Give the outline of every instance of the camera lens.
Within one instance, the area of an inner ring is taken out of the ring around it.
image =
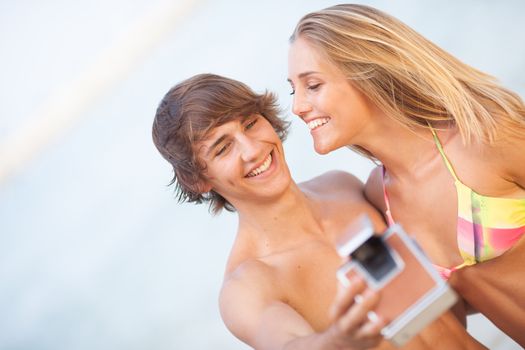
[[[396,269],[396,263],[391,254],[389,249],[381,238],[376,236],[372,236],[353,252],[351,254],[351,258],[358,263],[371,275],[373,279],[379,282],[393,270]]]

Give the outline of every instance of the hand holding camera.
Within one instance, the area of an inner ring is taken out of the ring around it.
[[[456,294],[440,276],[431,263],[414,241],[405,232],[400,225],[394,225],[390,227],[382,235],[376,235],[371,222],[367,216],[362,216],[348,228],[338,244],[338,251],[341,256],[349,260],[337,271],[337,276],[342,284],[353,291],[362,288],[354,286],[358,280],[362,279],[370,290],[380,291],[380,298],[372,309],[366,313],[366,317],[372,323],[384,320],[387,324],[381,329],[381,334],[395,346],[402,346],[426,326],[450,308],[457,300]],[[364,297],[360,294],[354,294],[352,302],[363,303]]]
[[[377,346],[382,340],[381,330],[385,325],[384,321],[377,319],[371,320],[366,317],[368,313],[377,306],[380,297],[378,293],[367,287],[365,281],[358,276],[353,276],[349,287],[339,286],[337,295],[330,311],[333,322],[333,330],[332,335],[335,348],[342,349],[349,347],[353,349],[365,349]]]

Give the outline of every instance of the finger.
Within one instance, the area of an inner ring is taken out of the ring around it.
[[[364,335],[358,332],[359,333],[354,334],[354,342],[360,344],[361,348],[370,348],[378,346],[383,340],[384,339],[380,332],[372,335]],[[368,325],[372,322],[367,322]]]
[[[359,344],[359,348],[370,348],[375,347],[380,345],[384,338],[381,332],[384,325],[384,321],[375,316],[374,320],[368,320],[361,325],[351,336],[353,344]]]
[[[381,331],[386,324],[385,320],[384,320],[378,316],[375,316],[373,320],[368,317],[368,320],[357,329],[355,333],[356,338],[368,339],[373,340],[371,339],[376,339],[380,341],[382,338]]]
[[[375,307],[379,301],[379,294],[375,292],[370,289],[366,289],[362,294],[362,302],[358,304],[357,303],[353,305],[349,308],[347,312],[339,318],[339,325],[341,329],[347,332],[352,332],[358,329],[363,324],[368,321],[367,313]]]
[[[334,320],[342,316],[354,303],[356,297],[366,289],[366,285],[362,278],[356,276],[352,276],[349,281],[350,285],[346,287],[340,284],[338,286],[338,291],[335,299],[331,307],[330,314],[333,320]]]
[[[330,315],[333,321],[338,318],[345,313],[348,308],[354,303],[356,297],[364,290],[366,286],[364,282],[361,277],[357,276],[353,276],[349,278],[349,285],[347,286],[340,284],[338,285],[338,289],[336,297],[331,307],[330,311]]]

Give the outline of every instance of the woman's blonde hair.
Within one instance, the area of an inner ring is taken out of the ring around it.
[[[353,85],[360,90],[388,115],[409,128],[432,125],[436,127],[455,123],[465,144],[475,141],[492,143],[505,135],[525,136],[525,106],[518,95],[500,86],[494,78],[465,64],[437,46],[394,17],[368,6],[349,4],[342,4],[308,14],[299,21],[290,39],[291,44],[300,36],[339,67]],[[363,149],[356,150],[366,153]]]

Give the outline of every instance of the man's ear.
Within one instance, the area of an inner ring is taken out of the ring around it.
[[[196,192],[200,193],[200,194],[208,192],[212,190],[212,186],[208,182],[204,180],[201,180],[195,184],[195,188]]]

